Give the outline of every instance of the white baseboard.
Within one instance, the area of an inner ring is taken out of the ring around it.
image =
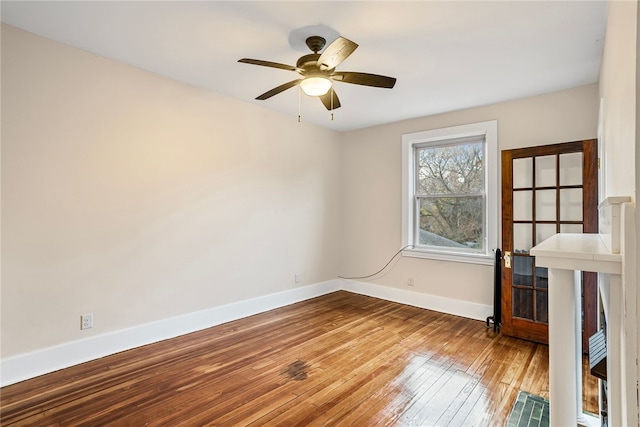
[[[2,360],[0,366],[0,386],[8,385],[82,363],[141,346],[193,332],[302,301],[339,290],[341,283],[338,279],[267,295],[170,318],[126,329],[71,342],[8,358]]]
[[[370,283],[342,279],[341,289],[352,292],[412,306],[483,321],[493,314],[493,306],[476,303],[402,289],[378,285]]]
[[[404,304],[479,320],[484,320],[493,313],[490,306],[362,282],[336,279],[299,288],[267,295],[162,320],[85,339],[70,342],[4,359],[0,363],[0,387],[1,387],[116,353],[218,325],[340,290],[344,290]]]

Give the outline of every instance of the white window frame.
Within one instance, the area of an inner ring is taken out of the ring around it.
[[[403,247],[410,246],[402,252],[403,256],[481,264],[492,265],[494,257],[492,252],[498,245],[498,235],[499,214],[498,205],[499,195],[498,174],[499,168],[497,128],[497,120],[482,122],[406,134],[402,135],[402,237]],[[475,136],[484,136],[485,141],[484,148],[485,193],[486,199],[484,216],[485,220],[484,252],[461,252],[439,247],[412,246],[416,243],[416,234],[417,215],[415,191],[415,147],[424,145],[443,146],[456,140]]]

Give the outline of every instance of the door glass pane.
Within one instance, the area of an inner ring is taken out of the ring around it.
[[[563,233],[578,233],[578,234],[583,232],[583,228],[582,224],[560,224],[560,232]]]
[[[513,317],[516,317],[533,320],[533,306],[532,302],[533,294],[533,290],[513,288],[512,297],[512,313]]]
[[[549,220],[554,222],[556,219],[556,190],[540,190],[536,192],[536,220],[541,221]]]
[[[560,154],[560,185],[582,185],[582,177],[583,155],[583,152]]]
[[[536,321],[542,323],[548,323],[548,292],[540,292],[536,291]]]
[[[536,224],[536,245],[549,238],[556,234],[556,224]]]
[[[536,288],[548,289],[548,268],[544,267],[538,267],[537,265],[535,269],[536,273]]]
[[[513,251],[524,251],[528,252],[533,246],[532,241],[532,224],[526,224],[518,223],[513,225]]]
[[[532,158],[522,158],[520,159],[513,159],[512,163],[513,167],[513,188],[533,188],[533,162]]]
[[[535,162],[535,183],[536,187],[541,187],[556,186],[556,156],[554,155],[548,156],[536,157]]]
[[[532,220],[532,191],[513,191],[513,219],[517,221],[518,220]]]
[[[582,221],[583,206],[582,205],[582,189],[578,188],[579,189],[560,189],[560,220],[565,221]]]
[[[514,254],[513,258],[512,273],[513,275],[512,280],[512,284],[522,286],[533,287],[532,266],[533,268],[533,258],[528,256],[519,256]]]

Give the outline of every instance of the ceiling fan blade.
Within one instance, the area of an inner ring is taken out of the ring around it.
[[[321,70],[328,70],[333,69],[353,53],[358,46],[358,44],[342,37],[339,37],[326,48],[318,59],[317,63]]]
[[[275,68],[277,68],[291,71],[295,71],[299,70],[296,67],[289,65],[273,62],[261,60],[245,58],[241,58],[238,62]]]
[[[283,84],[270,90],[255,98],[257,100],[265,100],[286,90],[299,84],[303,79],[298,79]]]
[[[348,83],[383,88],[393,88],[396,82],[396,78],[373,74],[356,72],[336,72],[331,75],[332,80]]]
[[[328,110],[339,108],[341,105],[337,95],[334,90],[329,90],[326,94],[319,97],[322,102],[327,109]],[[332,95],[333,97],[333,103],[332,100]]]

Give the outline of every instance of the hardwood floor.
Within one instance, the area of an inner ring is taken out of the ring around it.
[[[180,337],[117,354],[19,383],[1,389],[0,415],[3,426],[45,426],[106,425],[129,426],[184,425],[259,426],[263,425],[304,426],[336,425],[349,426],[457,426],[504,425],[519,389],[548,398],[548,352],[546,346],[493,334],[480,322],[341,291]],[[592,394],[585,401],[585,409],[596,412],[597,402]]]

